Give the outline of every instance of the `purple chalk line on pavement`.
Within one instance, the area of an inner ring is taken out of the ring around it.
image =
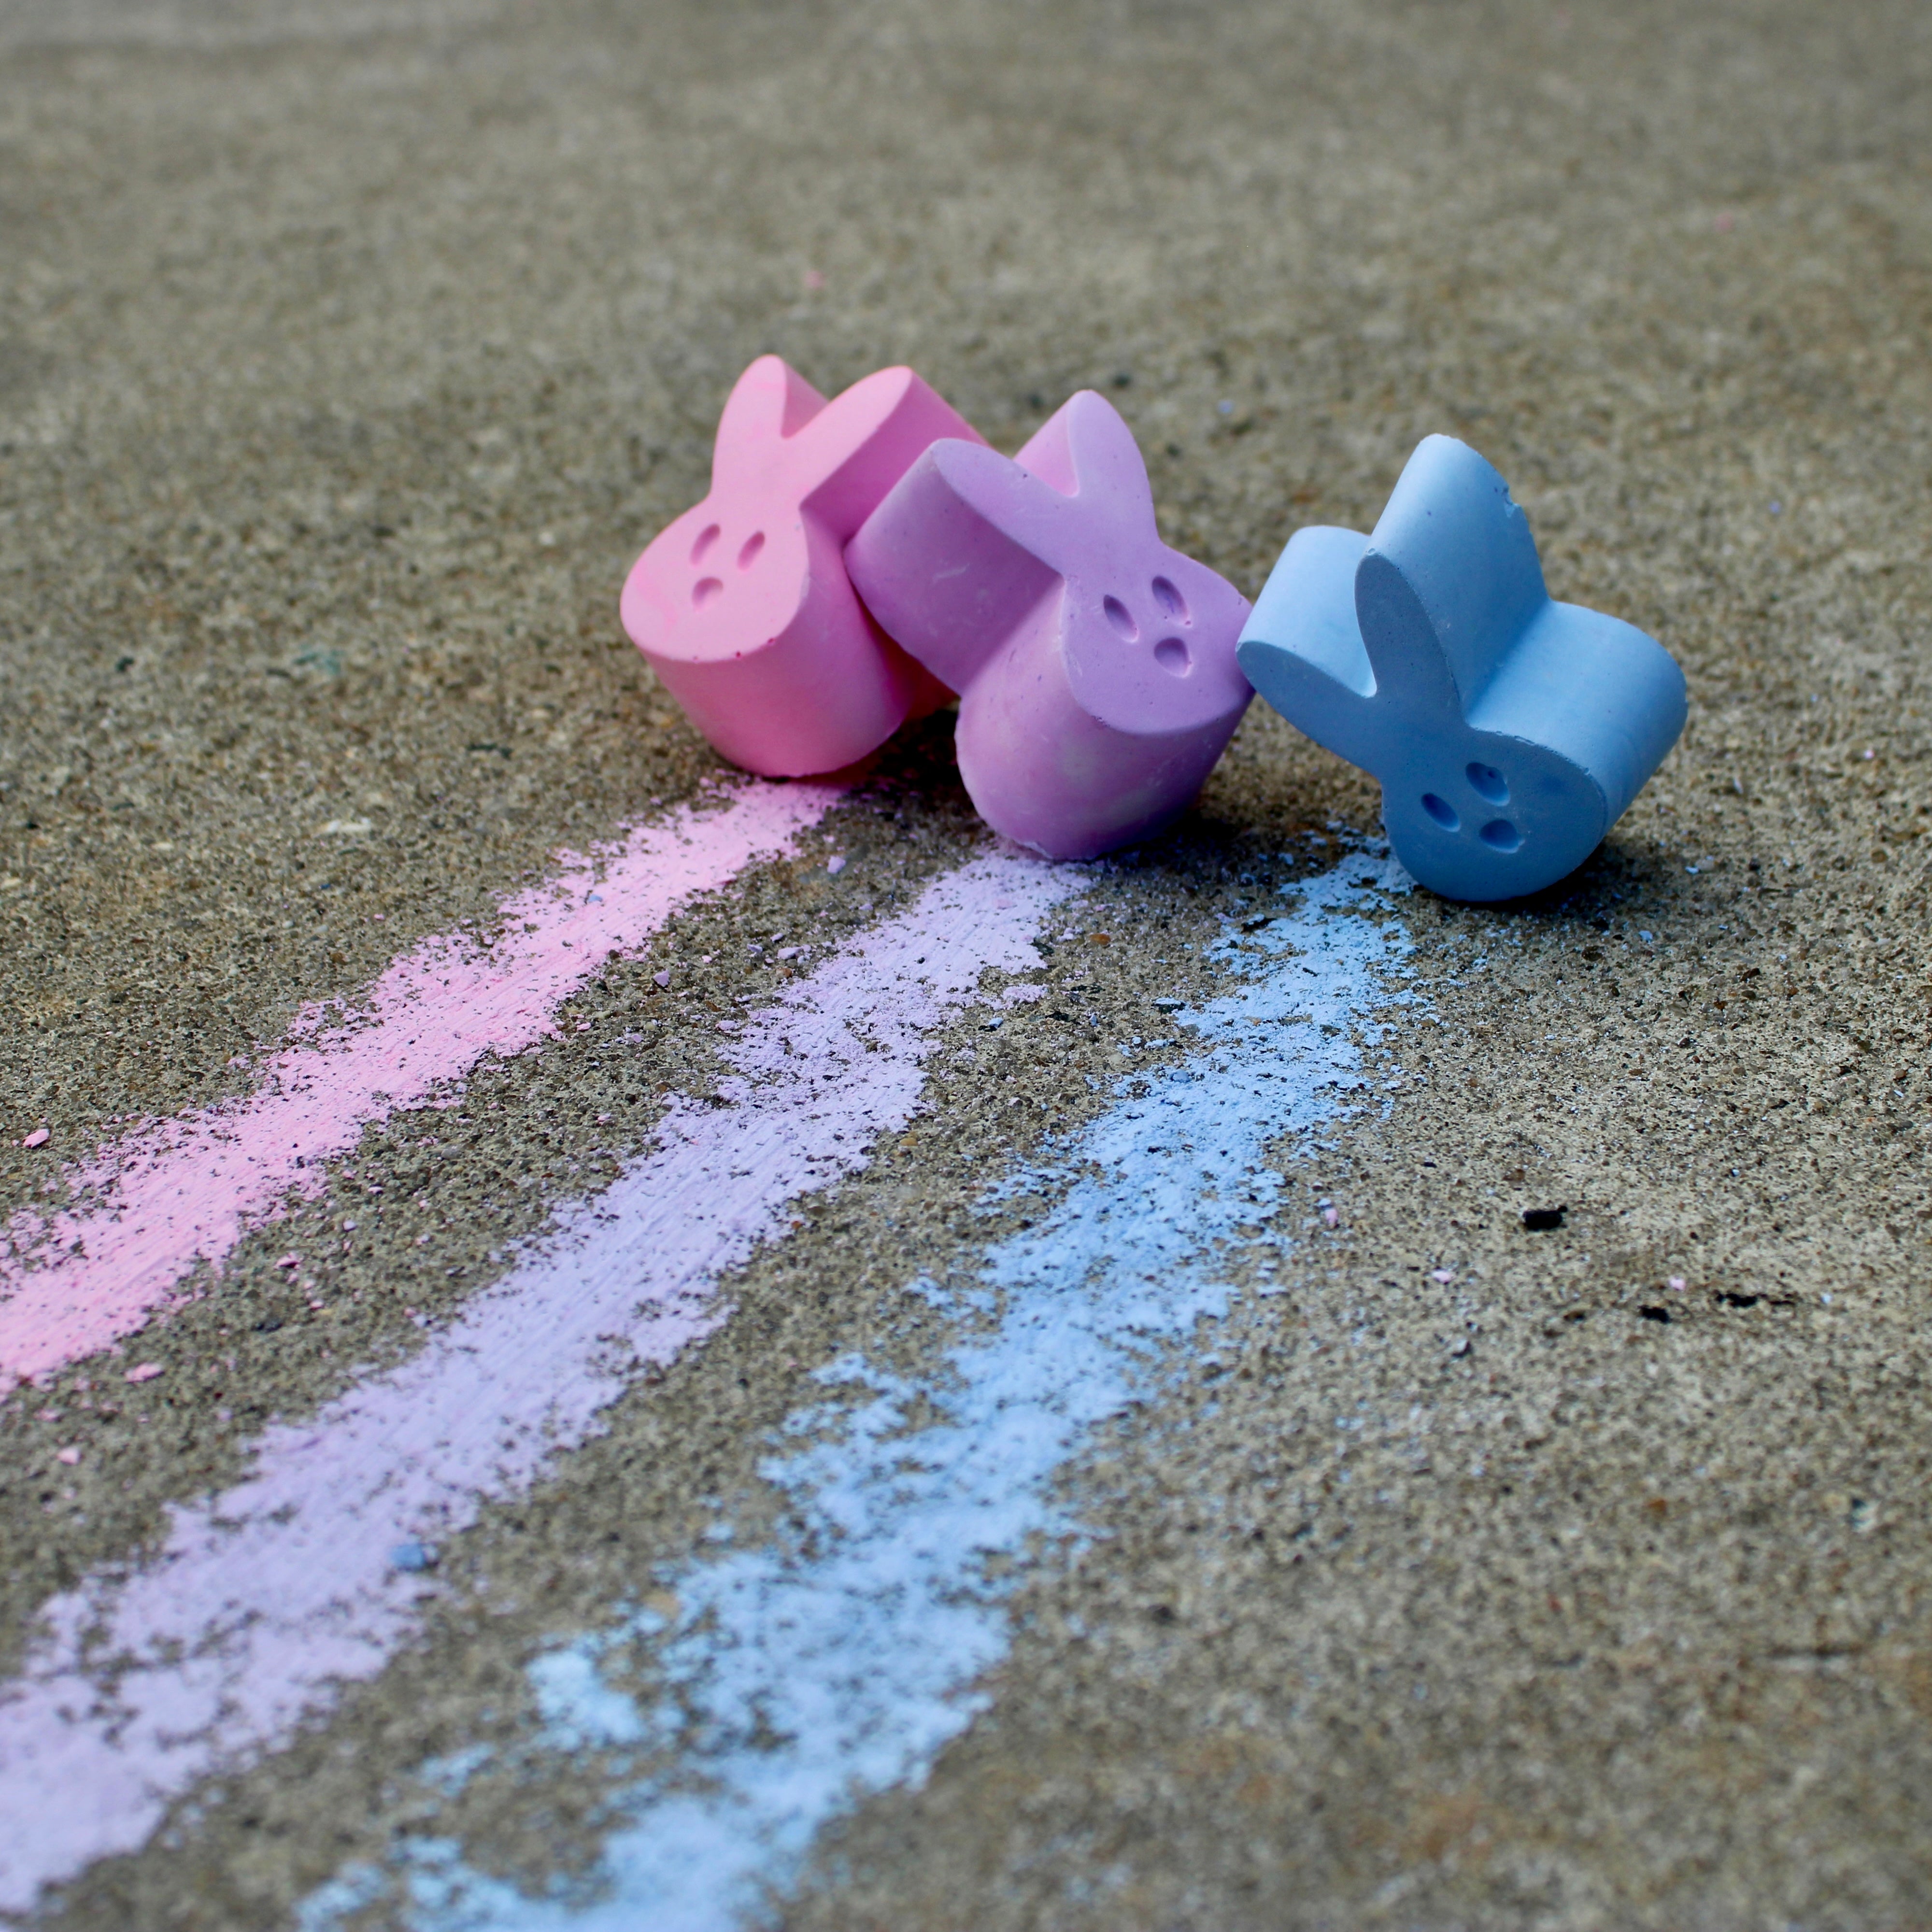
[[[579,1806],[568,1886],[489,1869],[484,1841],[454,1806],[431,1828],[393,1831],[377,1860],[352,1864],[312,1893],[296,1915],[302,1932],[397,1924],[416,1932],[736,1932],[776,1922],[829,1826],[874,1792],[922,1784],[945,1749],[1002,1694],[1016,1604],[1083,1564],[1125,1560],[1090,1547],[1080,1478],[1101,1430],[1167,1394],[1221,1349],[1240,1274],[1258,1296],[1277,1292],[1298,1238],[1286,1226],[1293,1166],[1324,1127],[1366,1110],[1362,1058],[1396,1008],[1415,1004],[1406,923],[1361,914],[1396,910],[1408,881],[1394,864],[1358,857],[1306,883],[1257,935],[1228,932],[1215,952],[1229,974],[1215,995],[1172,1015],[1186,1058],[1137,1069],[1114,1086],[1113,1105],[990,1181],[983,1208],[1029,1198],[1029,1216],[989,1241],[977,1266],[908,1282],[951,1340],[915,1354],[844,1353],[816,1370],[814,1394],[767,1435],[759,1474],[783,1503],[755,1529],[721,1498],[691,1556],[650,1571],[650,1600],[628,1595],[575,1635],[560,1632],[527,1668],[542,1732],[504,1750],[500,1736],[440,1738],[457,1749],[418,1767],[417,1786],[452,1792],[479,1773],[519,1786],[530,1815],[542,1815],[566,1778]],[[1132,1425],[1143,1445],[1178,1426],[1200,1439],[1213,1400]],[[1398,1429],[1366,1382],[1354,1426]]]
[[[575,1208],[410,1363],[358,1384],[306,1423],[267,1432],[251,1478],[203,1504],[176,1508],[159,1553],[132,1573],[100,1574],[44,1606],[46,1632],[20,1678],[0,1690],[0,1910],[20,1910],[98,1858],[140,1847],[175,1799],[203,1774],[273,1746],[306,1717],[326,1711],[340,1683],[374,1677],[409,1635],[430,1580],[392,1561],[400,1543],[434,1544],[472,1522],[484,1501],[525,1488],[556,1455],[584,1442],[644,1364],[667,1362],[726,1318],[713,1293],[718,1278],[782,1227],[786,1204],[862,1168],[878,1134],[902,1128],[916,1112],[935,1028],[974,998],[984,970],[1036,970],[1030,940],[1050,910],[1087,886],[1084,874],[1015,855],[980,858],[927,886],[912,908],[854,940],[760,1012],[721,1051],[736,1072],[719,1090],[728,1104],[675,1103],[658,1140],[605,1193]]]

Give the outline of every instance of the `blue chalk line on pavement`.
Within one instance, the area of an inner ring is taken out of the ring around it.
[[[304,1932],[332,1932],[371,1906],[430,1932],[720,1932],[746,1924],[800,1875],[818,1830],[868,1793],[922,1781],[941,1748],[992,1701],[981,1681],[1011,1643],[1006,1601],[1029,1570],[988,1562],[1083,1534],[1061,1481],[1093,1432],[1155,1387],[1174,1346],[1229,1306],[1228,1252],[1282,1198],[1271,1144],[1358,1109],[1360,1046],[1382,1030],[1375,1015],[1414,998],[1400,984],[1410,943],[1401,924],[1360,916],[1408,884],[1399,866],[1356,858],[1294,889],[1298,899],[1265,930],[1216,950],[1249,977],[1228,994],[1172,1016],[1202,1042],[1191,1059],[1130,1076],[1111,1109],[996,1190],[1057,1193],[1058,1203],[1034,1226],[994,1246],[965,1293],[914,1285],[959,1324],[961,1337],[929,1370],[907,1378],[848,1357],[818,1372],[831,1398],[794,1415],[761,1472],[786,1497],[783,1537],[757,1549],[729,1549],[654,1579],[677,1603],[675,1624],[638,1610],[535,1660],[530,1672],[549,1750],[563,1757],[596,1747],[616,1769],[602,1860],[591,1882],[536,1898],[477,1868],[452,1838],[402,1840],[392,1864],[347,1870],[310,1896],[300,1917]],[[663,1694],[644,1704],[609,1682],[606,1660],[634,1652]]]

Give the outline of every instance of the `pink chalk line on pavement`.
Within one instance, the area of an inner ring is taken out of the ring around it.
[[[555,1032],[554,1010],[602,964],[610,951],[634,952],[688,898],[724,884],[756,858],[784,854],[842,795],[832,786],[752,783],[732,788],[716,806],[687,806],[587,856],[565,853],[561,874],[503,902],[502,937],[487,948],[460,933],[428,938],[394,961],[369,991],[364,1011],[344,1023],[335,1006],[311,1006],[299,1016],[255,1091],[240,1099],[139,1130],[66,1173],[74,1207],[16,1214],[0,1240],[0,1393],[112,1344],[173,1303],[200,1262],[214,1267],[291,1192],[320,1192],[323,1180],[312,1164],[352,1147],[368,1125],[430,1099],[490,1050],[514,1053]]]
[[[101,1572],[43,1607],[46,1634],[0,1699],[0,1912],[19,1911],[98,1858],[137,1849],[196,1778],[281,1741],[303,1718],[327,1709],[340,1683],[374,1677],[410,1633],[418,1599],[432,1588],[418,1553],[471,1523],[484,1500],[524,1490],[557,1454],[579,1445],[645,1364],[667,1362],[725,1318],[713,1292],[719,1276],[783,1228],[790,1202],[862,1168],[878,1136],[902,1128],[916,1113],[938,1025],[974,999],[984,970],[1038,970],[1030,942],[1047,914],[1087,885],[1081,873],[1012,854],[981,858],[928,885],[911,908],[848,944],[721,1048],[736,1073],[719,1089],[727,1106],[680,1100],[666,1116],[657,1142],[601,1196],[565,1210],[558,1225],[406,1365],[371,1378],[326,1406],[311,1423],[266,1432],[252,1478],[200,1506],[176,1508],[160,1552],[133,1572]]]

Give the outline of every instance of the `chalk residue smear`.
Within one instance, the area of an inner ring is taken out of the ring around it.
[[[0,1242],[0,1391],[102,1348],[140,1328],[204,1259],[218,1267],[244,1234],[290,1193],[322,1184],[313,1164],[352,1147],[367,1125],[428,1100],[490,1050],[514,1053],[555,1030],[552,1015],[614,950],[633,952],[691,896],[724,885],[756,857],[786,851],[840,795],[825,786],[746,784],[712,810],[684,809],[588,859],[565,854],[561,876],[506,902],[502,938],[487,950],[458,934],[430,938],[394,961],[376,982],[354,1023],[313,1008],[291,1028],[291,1041],[263,1069],[262,1084],[248,1097],[141,1130],[65,1176],[77,1205],[60,1211],[16,1215]]]
[[[1349,1032],[1393,998],[1387,970],[1407,950],[1399,930],[1352,915],[1365,881],[1360,861],[1309,889],[1299,914],[1268,928],[1259,975],[1241,990],[1178,1018],[1208,1045],[1192,1064],[1148,1076],[1150,1092],[1118,1103],[1028,1184],[1061,1194],[1055,1210],[988,1255],[980,1289],[951,1304],[965,1336],[928,1371],[908,1379],[853,1359],[822,1372],[843,1396],[791,1419],[764,1474],[787,1494],[785,1540],[669,1573],[661,1580],[680,1607],[674,1630],[645,1615],[550,1652],[533,1666],[533,1688],[559,1758],[592,1741],[621,1759],[632,1748],[655,1768],[648,1779],[610,1794],[611,1833],[590,1904],[529,1898],[472,1867],[448,1839],[417,1845],[402,1870],[357,1868],[310,1898],[302,1923],[321,1932],[373,1906],[426,1932],[724,1932],[751,1922],[797,1875],[818,1828],[862,1794],[920,1778],[986,1700],[972,1688],[1009,1643],[1003,1597],[1024,1578],[1026,1552],[1077,1528],[1057,1480],[1094,1426],[1147,1392],[1150,1344],[1180,1340],[1227,1305],[1222,1257],[1242,1223],[1265,1218],[1280,1187],[1268,1143],[1342,1112],[1359,1061]],[[614,1652],[640,1648],[640,1676],[665,1685],[664,1702],[639,1707],[602,1674]]]
[[[197,1508],[176,1510],[159,1556],[130,1579],[100,1575],[46,1606],[50,1636],[0,1700],[0,1911],[30,1907],[40,1887],[144,1842],[170,1800],[205,1772],[281,1738],[302,1715],[326,1706],[339,1682],[373,1676],[407,1635],[428,1579],[421,1554],[472,1521],[483,1498],[526,1486],[554,1454],[582,1442],[640,1366],[665,1361],[722,1318],[710,1296],[716,1280],[782,1225],[787,1203],[861,1167],[877,1135],[903,1127],[915,1111],[934,1026],[974,994],[984,968],[1037,969],[1029,941],[1046,912],[1085,886],[1080,874],[1014,856],[982,859],[928,886],[912,909],[854,941],[760,1014],[723,1051],[740,1075],[722,1089],[728,1106],[682,1102],[668,1116],[657,1148],[567,1220],[410,1364],[356,1388],[304,1426],[274,1429],[262,1439],[255,1478]]]

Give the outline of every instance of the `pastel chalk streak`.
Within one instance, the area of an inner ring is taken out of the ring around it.
[[[1566,877],[1593,851],[1676,742],[1687,717],[1686,681],[1677,663],[1656,640],[1623,620],[1550,598],[1527,519],[1494,467],[1460,441],[1436,434],[1418,446],[1371,536],[1332,527],[1304,528],[1291,538],[1242,633],[1239,660],[1256,690],[1298,730],[1381,780],[1384,824],[1395,854],[1422,884],[1450,899],[1492,902],[1536,892]]]
[[[44,1605],[22,1676],[0,1686],[0,1914],[28,1910],[39,1892],[106,1855],[137,1849],[184,1790],[222,1763],[245,1761],[334,1702],[342,1684],[374,1677],[412,1633],[430,1579],[428,1555],[470,1524],[486,1499],[519,1492],[600,1427],[598,1415],[646,1364],[668,1363],[728,1317],[713,1294],[719,1276],[783,1230],[787,1204],[866,1166],[879,1135],[902,1130],[917,1112],[939,1029],[976,998],[983,973],[1037,970],[1031,940],[1088,879],[1015,854],[994,854],[933,880],[907,911],[858,936],[759,1012],[719,1052],[733,1070],[712,1098],[676,1100],[650,1148],[602,1194],[574,1205],[410,1360],[362,1380],[309,1418],[266,1430],[248,1478],[200,1504],[173,1506],[151,1562],[98,1571]]]
[[[290,1193],[320,1192],[324,1180],[317,1163],[353,1146],[367,1125],[430,1100],[488,1052],[512,1054],[555,1033],[554,1010],[601,968],[609,952],[635,950],[692,896],[723,886],[758,857],[783,856],[842,794],[831,786],[737,785],[698,808],[684,807],[585,859],[563,854],[564,876],[508,898],[501,905],[502,937],[485,948],[460,932],[428,938],[392,962],[352,1018],[319,1006],[304,1011],[249,1095],[136,1130],[66,1174],[71,1205],[16,1214],[0,1233],[0,1392],[110,1345],[144,1326],[204,1261],[214,1267]],[[582,904],[576,887],[602,872],[598,892]]]
[[[977,432],[908,368],[876,371],[829,402],[775,354],[754,362],[734,386],[718,428],[710,494],[656,538],[632,566],[621,597],[623,627],[694,725],[724,758],[750,771],[773,776],[830,772],[858,760],[883,744],[908,717],[934,710],[946,696],[886,638],[855,596],[842,558],[844,544],[921,452],[939,437],[980,442]]]
[[[1223,578],[1160,542],[1145,465],[1128,426],[1102,397],[1078,392],[1011,460],[978,444],[940,440],[916,460],[847,546],[846,562],[861,598],[887,632],[940,682],[962,694],[956,742],[960,772],[976,807],[989,825],[1054,859],[1087,858],[1154,834],[1186,808],[1228,743],[1252,694],[1234,653],[1247,603]]]
[[[1100,1430],[1162,1390],[1174,1368],[1208,1352],[1230,1300],[1231,1258],[1288,1192],[1280,1147],[1349,1111],[1366,1044],[1401,1004],[1410,942],[1401,922],[1358,916],[1399,907],[1397,868],[1356,860],[1307,881],[1264,933],[1214,948],[1242,983],[1171,1022],[1186,1031],[1186,1059],[1133,1078],[1105,1112],[989,1189],[988,1204],[1027,1192],[1053,1205],[988,1248],[973,1279],[913,1285],[943,1319],[961,1321],[956,1342],[910,1362],[845,1354],[817,1370],[815,1396],[773,1430],[759,1473],[783,1498],[783,1527],[769,1538],[718,1544],[653,1580],[678,1607],[661,1646],[656,1612],[616,1604],[608,1619],[545,1649],[528,1666],[546,1734],[517,1762],[532,1809],[549,1802],[552,1778],[581,1774],[586,1742],[646,1744],[642,1764],[614,1769],[585,1834],[606,1837],[590,1885],[569,1894],[518,1888],[470,1863],[449,1834],[394,1834],[388,1868],[352,1868],[304,1902],[302,1932],[397,1924],[415,1932],[731,1932],[775,1921],[826,1827],[876,1791],[924,1781],[936,1757],[992,1703],[1016,1630],[1012,1600],[1092,1549],[1073,1477]],[[611,1663],[655,1690],[635,1700],[605,1672]]]

